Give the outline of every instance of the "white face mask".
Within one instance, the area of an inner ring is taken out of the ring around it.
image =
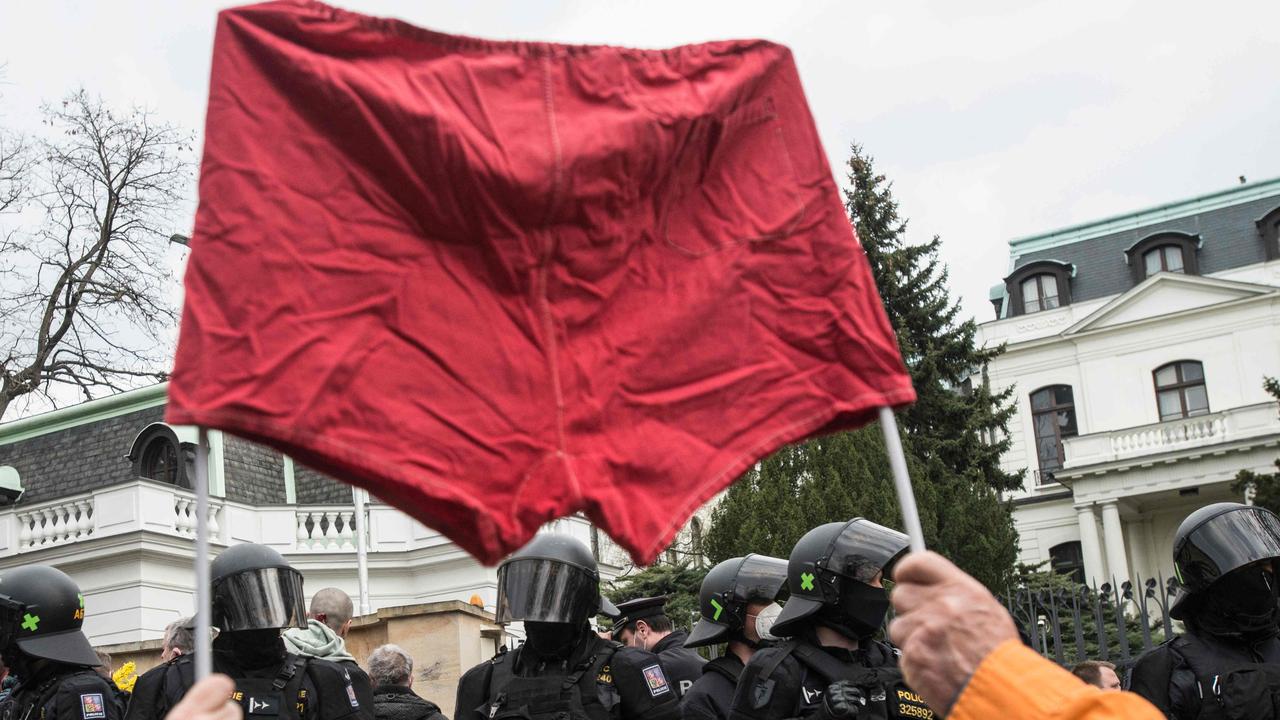
[[[762,641],[775,641],[780,639],[771,633],[771,630],[783,608],[776,603],[771,603],[757,613],[755,623],[755,628],[758,635]]]

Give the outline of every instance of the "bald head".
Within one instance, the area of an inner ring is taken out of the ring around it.
[[[349,628],[354,609],[352,600],[345,592],[337,588],[325,588],[316,592],[311,601],[309,613],[309,617],[323,623],[341,637],[345,637]]]

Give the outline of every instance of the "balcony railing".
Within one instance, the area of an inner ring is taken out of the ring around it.
[[[195,496],[190,491],[155,481],[141,479],[49,501],[0,509],[0,558],[132,533],[148,533],[190,541],[195,537],[197,520]],[[357,549],[357,533],[364,531],[370,554],[448,547],[451,543],[439,533],[421,525],[393,507],[377,502],[367,503],[365,529],[353,505],[251,505],[215,497],[210,499],[209,532],[214,544],[249,541],[265,543],[286,554],[354,554]],[[625,554],[600,531],[598,538],[603,572],[610,577],[625,563]],[[548,529],[590,542],[592,529],[587,519],[576,516],[551,522]]]
[[[1205,415],[1063,439],[1065,459],[1063,473],[1079,468],[1104,463],[1139,459],[1280,433],[1280,417],[1276,404],[1271,402],[1240,407]]]

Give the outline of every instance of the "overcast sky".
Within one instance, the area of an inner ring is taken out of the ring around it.
[[[980,320],[992,318],[986,292],[1007,273],[1007,240],[1233,186],[1241,174],[1256,181],[1280,176],[1280,3],[1104,2],[897,3],[697,0],[628,2],[440,1],[350,0],[347,9],[394,16],[425,27],[480,36],[656,47],[730,37],[763,37],[791,45],[830,159],[838,175],[850,142],[860,142],[877,158],[879,170],[891,178],[914,240],[941,234],[955,292]],[[0,63],[8,63],[0,103],[0,124],[36,128],[38,104],[82,85],[115,104],[142,103],[172,121],[197,130],[202,127],[215,12],[224,2],[93,2],[0,0]],[[177,223],[189,231],[190,216]]]

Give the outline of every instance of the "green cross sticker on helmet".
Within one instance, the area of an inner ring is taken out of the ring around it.
[[[22,623],[22,628],[32,632],[35,632],[38,628],[40,620],[40,616],[34,616],[28,613],[24,614],[24,619]]]
[[[814,590],[814,574],[806,572],[801,574],[801,590],[811,591]]]
[[[714,609],[713,620],[718,621],[723,611],[723,606],[714,598],[709,601],[711,605]]]

